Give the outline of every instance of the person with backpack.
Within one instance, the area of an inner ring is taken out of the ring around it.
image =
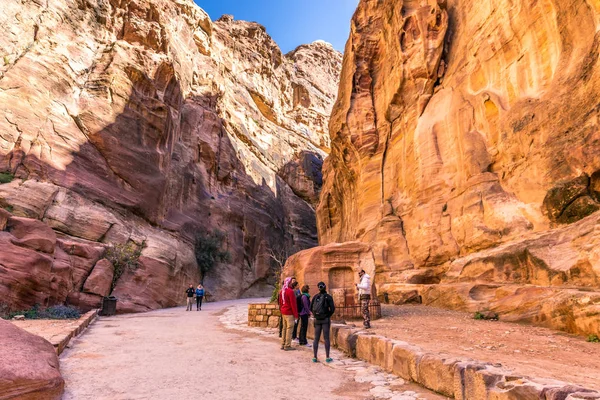
[[[371,297],[371,278],[365,271],[361,269],[358,274],[360,279],[360,283],[355,285],[359,292],[359,300],[360,300],[363,319],[363,324],[365,329],[371,329],[370,318],[370,311],[369,309]]]
[[[279,294],[278,299],[279,307],[283,324],[281,346],[281,350],[297,350],[291,346],[293,327],[298,318],[297,303],[291,285],[292,278],[286,278],[282,289]]]
[[[300,303],[302,307],[299,307],[300,325],[299,344],[307,347],[311,347],[307,340],[307,334],[308,324],[310,313],[310,302],[309,287],[308,285],[304,285],[301,290]]]
[[[201,310],[202,302],[202,300],[204,296],[204,289],[202,285],[200,284],[199,284],[195,291],[196,297],[196,299],[197,311]]]
[[[333,299],[326,291],[326,286],[324,282],[319,282],[317,286],[319,290],[319,293],[313,297],[310,309],[315,319],[314,322],[315,334],[314,332],[313,350],[314,358],[311,360],[315,363],[318,362],[317,354],[321,333],[323,333],[327,363],[334,361],[329,355],[330,351],[330,329],[331,325],[330,318],[335,312],[335,307]]]

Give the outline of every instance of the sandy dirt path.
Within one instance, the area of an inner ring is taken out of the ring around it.
[[[356,360],[341,360],[342,354],[334,353],[335,365],[313,364],[308,349],[289,352],[281,351],[275,338],[267,338],[250,332],[236,331],[226,327],[219,320],[228,309],[233,309],[241,318],[248,300],[205,304],[202,311],[186,312],[184,308],[174,308],[146,313],[100,318],[61,355],[61,370],[66,382],[66,390],[63,399],[184,399],[191,398],[269,400],[311,398],[334,399],[364,399],[383,398],[378,393],[387,393],[386,398],[408,400],[417,398],[440,399],[438,395],[407,385],[402,381]],[[389,397],[390,388],[394,389],[394,397]]]

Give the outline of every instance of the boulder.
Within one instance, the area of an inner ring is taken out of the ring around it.
[[[29,333],[15,326],[11,323],[0,319],[0,398],[4,399],[15,398],[26,400],[57,400],[61,398],[64,388],[64,381],[60,373],[58,358],[52,344],[40,337]]]
[[[94,266],[91,273],[84,282],[83,291],[87,293],[96,294],[100,296],[108,296],[111,290],[111,286],[113,279],[114,271],[114,267],[112,263],[106,259],[101,259]]]

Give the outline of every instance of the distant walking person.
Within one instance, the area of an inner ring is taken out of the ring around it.
[[[299,309],[300,322],[299,344],[305,346],[310,347],[307,340],[307,334],[308,324],[310,313],[310,302],[309,287],[308,285],[304,285],[301,290],[301,306]]]
[[[283,324],[282,331],[281,350],[297,350],[291,347],[292,335],[293,327],[298,318],[297,303],[292,288],[290,287],[292,283],[292,278],[287,278],[284,282],[283,287],[279,294],[278,298],[279,308],[281,313],[281,317]]]
[[[335,313],[335,307],[333,299],[326,291],[326,286],[324,282],[319,282],[317,286],[320,292],[314,296],[310,308],[315,319],[314,324],[315,331],[314,335],[313,348],[314,357],[311,361],[318,362],[318,349],[321,333],[323,333],[327,363],[334,361],[329,357],[330,349],[330,325],[331,327],[330,317]]]
[[[193,301],[194,296],[195,294],[195,290],[192,283],[191,283],[186,291],[187,297],[187,306],[186,311],[192,311]]]
[[[371,329],[370,320],[370,313],[369,309],[371,297],[371,278],[365,271],[361,269],[358,274],[360,279],[360,283],[355,285],[359,292],[359,299],[361,303],[361,307],[364,327],[367,329]]]
[[[197,311],[201,310],[202,302],[204,295],[204,289],[202,285],[200,284],[199,284],[195,291],[196,297],[196,299]]]

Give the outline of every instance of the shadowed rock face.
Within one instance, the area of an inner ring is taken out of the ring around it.
[[[199,229],[224,231],[226,238],[222,246],[231,254],[231,261],[219,264],[204,280],[209,292],[219,299],[270,294],[274,277],[270,250],[292,253],[317,244],[313,205],[320,189],[320,170],[285,174],[286,166],[308,156],[321,160],[330,147],[326,131],[341,66],[341,55],[326,43],[314,42],[284,56],[262,26],[226,17],[214,22],[190,0],[126,1],[85,1],[21,2],[10,0],[3,7],[0,41],[4,64],[0,68],[0,171],[14,174],[14,181],[0,185],[1,222],[0,295],[12,308],[67,302],[95,308],[110,288],[113,272],[103,257],[107,244],[128,242],[143,247],[137,271],[126,271],[114,286],[120,311],[137,311],[178,305],[188,284],[199,280],[194,253],[194,236]],[[316,179],[312,188],[307,180]]]
[[[553,0],[531,2],[495,0],[485,4],[468,0],[388,1],[362,0],[357,9],[344,56],[339,95],[330,119],[331,153],[323,165],[324,182],[317,211],[320,244],[326,248],[314,250],[327,266],[305,264],[308,255],[292,259],[288,265],[298,277],[305,268],[331,268],[335,262],[348,264],[348,245],[340,256],[333,243],[362,242],[369,248],[357,247],[353,269],[364,265],[374,276],[379,295],[386,291],[392,301],[401,301],[406,291],[420,290],[424,303],[472,311],[492,308],[516,320],[532,321],[581,333],[598,333],[600,294],[595,292],[600,272],[598,213],[600,206],[597,189],[600,166],[600,135],[597,100],[600,93],[600,67],[597,63],[600,40],[600,7],[593,1],[568,2]],[[593,293],[577,292],[582,286]],[[553,306],[543,299],[556,298]],[[484,290],[475,285],[492,284]],[[569,287],[580,294],[567,294]],[[526,292],[519,289],[534,284]]]

